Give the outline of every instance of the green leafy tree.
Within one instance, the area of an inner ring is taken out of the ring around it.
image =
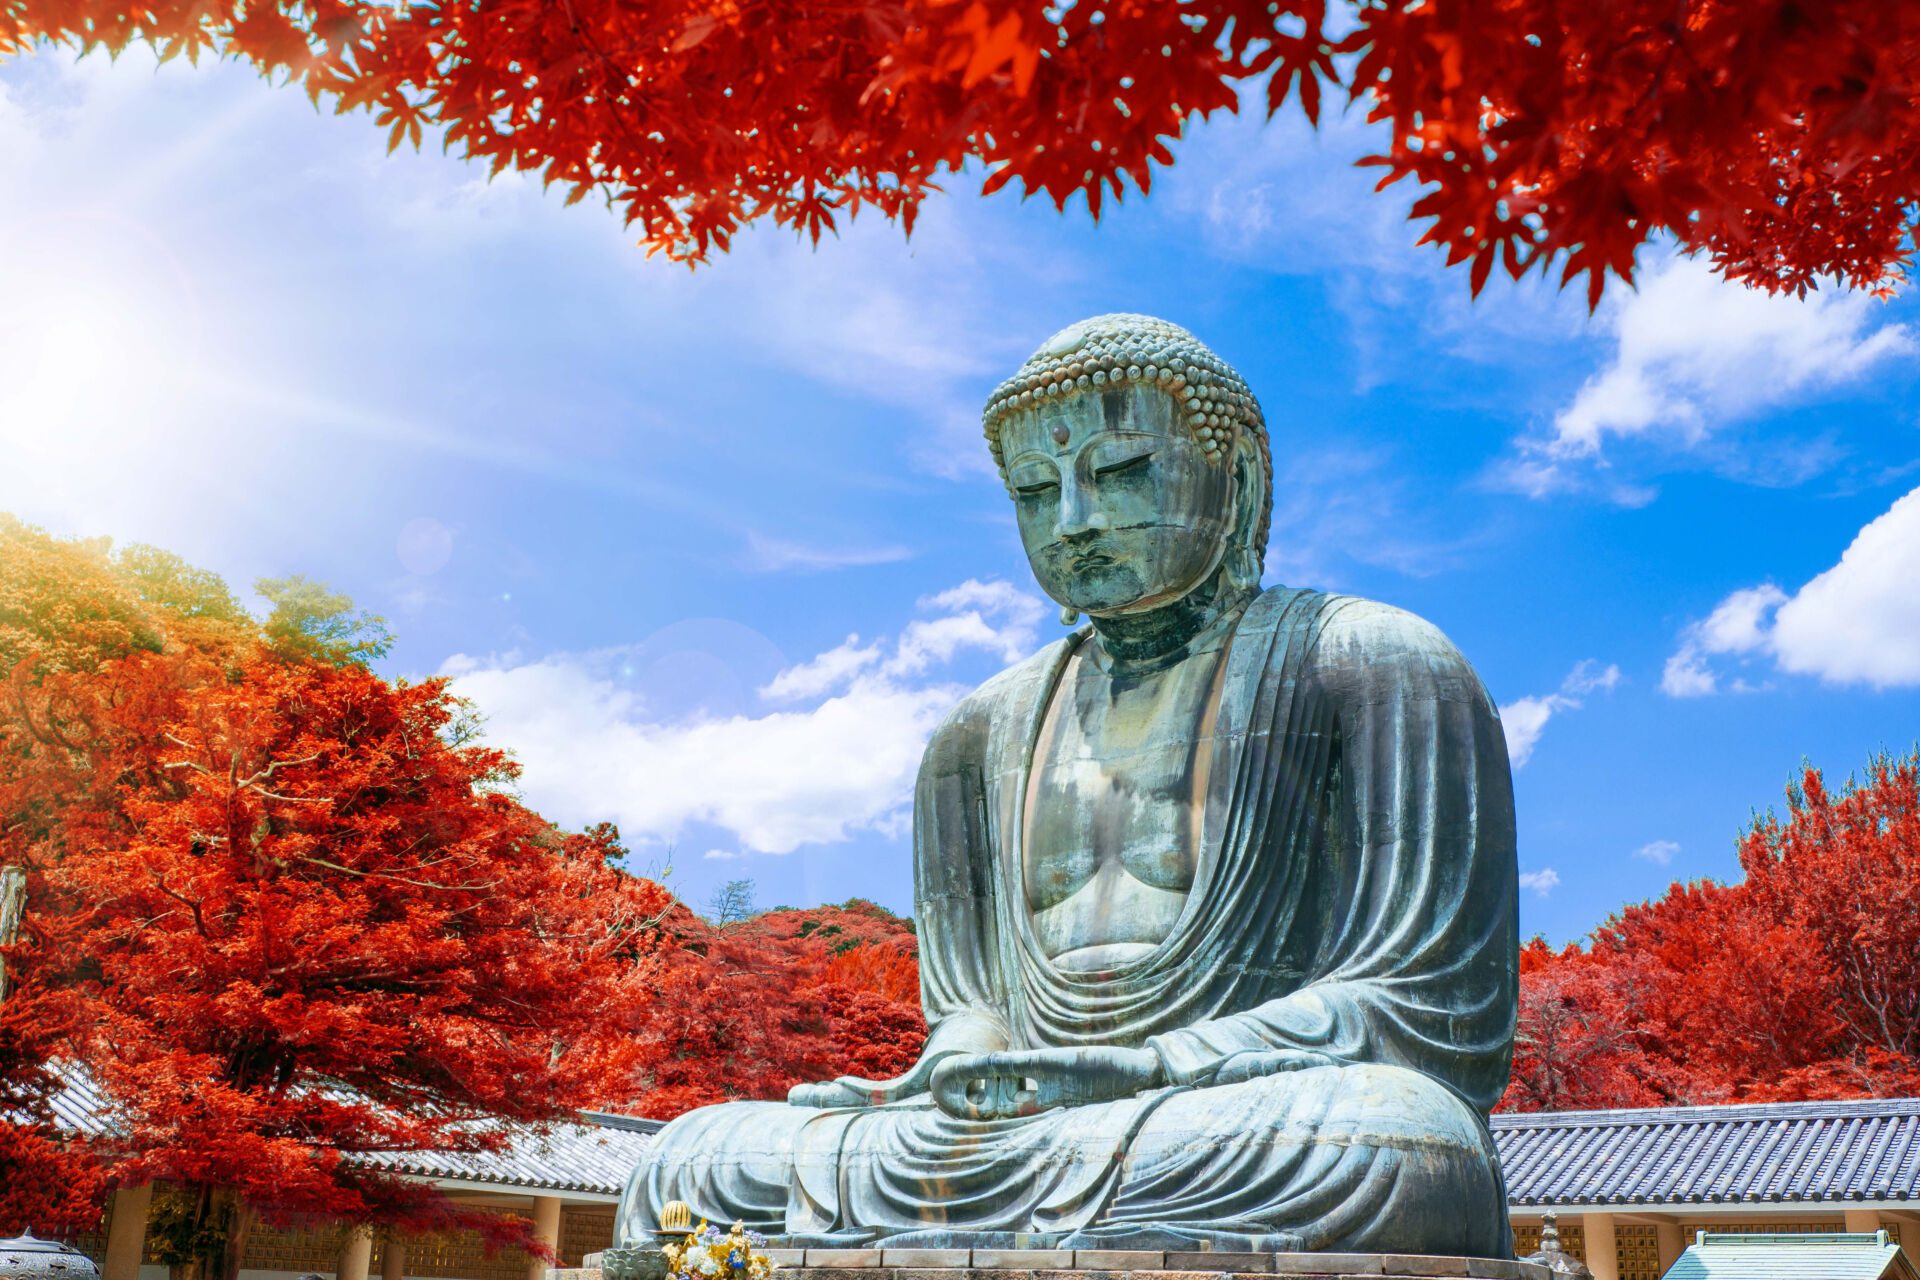
[[[254,589],[273,606],[263,628],[270,644],[287,657],[366,667],[389,652],[393,641],[382,617],[362,610],[356,611],[352,600],[301,574],[282,578],[264,578],[257,581]]]

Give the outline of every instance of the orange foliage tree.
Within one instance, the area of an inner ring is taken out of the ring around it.
[[[917,943],[909,922],[862,898],[835,906],[774,910],[723,925],[710,924],[681,907],[665,926],[675,943],[650,1006],[635,1109],[648,1116],[669,1119],[695,1107],[740,1098],[783,1098],[790,1086],[846,1074],[883,1078],[902,1073],[916,1061],[926,1033],[919,1001]]]
[[[168,1183],[181,1198],[158,1242],[184,1274],[232,1279],[252,1221],[352,1217],[439,1227],[468,1222],[499,1240],[530,1238],[529,1224],[463,1211],[427,1188],[352,1160],[365,1151],[497,1148],[500,1119],[542,1122],[623,1097],[640,1059],[634,1029],[652,980],[665,891],[616,869],[616,833],[561,834],[513,799],[511,760],[475,740],[476,722],[440,681],[387,681],[360,663],[383,647],[385,635],[335,597],[297,579],[264,584],[280,603],[265,625],[250,618],[217,581],[160,552],[58,540],[0,517],[0,861],[29,871],[25,935],[6,955],[11,987],[0,1023],[0,1163],[0,1226],[71,1222],[79,1207],[24,1176],[37,1170],[96,1191],[102,1180]],[[54,1066],[86,1072],[105,1098],[113,1137],[82,1152],[61,1144],[46,1120]]]
[[[597,194],[639,226],[647,248],[692,262],[724,249],[741,226],[764,217],[815,237],[865,207],[907,224],[941,177],[975,161],[989,191],[1011,182],[1063,205],[1078,193],[1095,215],[1130,182],[1144,192],[1190,122],[1256,99],[1271,114],[1292,101],[1313,121],[1329,97],[1349,98],[1385,129],[1383,184],[1408,176],[1424,188],[1413,211],[1451,263],[1468,262],[1476,292],[1492,271],[1559,270],[1598,300],[1609,272],[1630,280],[1636,247],[1662,232],[1711,257],[1730,278],[1802,292],[1825,275],[1885,291],[1904,276],[1920,194],[1920,7],[1880,0],[1323,0],[1103,0],[1052,6],[1033,0],[491,0],[484,4],[408,3],[404,0],[159,0],[134,7],[95,0],[7,0],[0,4],[0,57],[42,41],[118,50],[142,40],[169,54],[220,51],[302,84],[314,100],[375,112],[396,145],[442,129],[448,145],[492,168],[535,171],[576,199]]]
[[[1742,883],[1676,885],[1657,901],[1626,908],[1597,930],[1591,944],[1555,952],[1537,939],[1522,952],[1521,1015],[1513,1080],[1502,1107],[1523,1110],[1900,1095],[1920,1091],[1920,751],[1903,758],[1880,756],[1836,793],[1812,767],[1788,790],[1788,814],[1757,819],[1741,841]]]

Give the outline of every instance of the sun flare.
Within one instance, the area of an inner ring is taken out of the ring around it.
[[[55,227],[8,228],[0,273],[0,442],[14,479],[38,488],[62,488],[94,468],[125,469],[174,426],[203,376],[199,306],[189,281],[163,249],[126,224],[88,217],[69,217]]]

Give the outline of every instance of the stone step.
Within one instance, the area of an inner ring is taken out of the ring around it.
[[[1304,1253],[1171,1252],[1121,1250],[816,1248],[806,1250],[769,1248],[763,1252],[794,1280],[1219,1280],[1222,1275],[1305,1277],[1323,1280],[1552,1280],[1551,1271],[1540,1265],[1509,1260],[1414,1255]],[[599,1267],[550,1269],[549,1280],[603,1280]]]

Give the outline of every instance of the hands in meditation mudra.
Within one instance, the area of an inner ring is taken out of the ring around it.
[[[786,1102],[738,1102],[698,1109],[667,1125],[630,1181],[620,1211],[620,1239],[644,1240],[669,1201],[794,1243],[1379,1252],[1511,1256],[1499,1163],[1484,1118],[1507,1082],[1517,990],[1515,833],[1507,753],[1496,709],[1466,661],[1436,629],[1404,612],[1356,598],[1259,585],[1273,488],[1265,422],[1240,377],[1183,329],[1142,316],[1112,315],[1077,324],[1048,341],[990,400],[984,421],[1038,585],[1089,624],[976,689],[933,734],[913,806],[916,905],[928,1039],[920,1062],[899,1080],[843,1079],[795,1087]]]

